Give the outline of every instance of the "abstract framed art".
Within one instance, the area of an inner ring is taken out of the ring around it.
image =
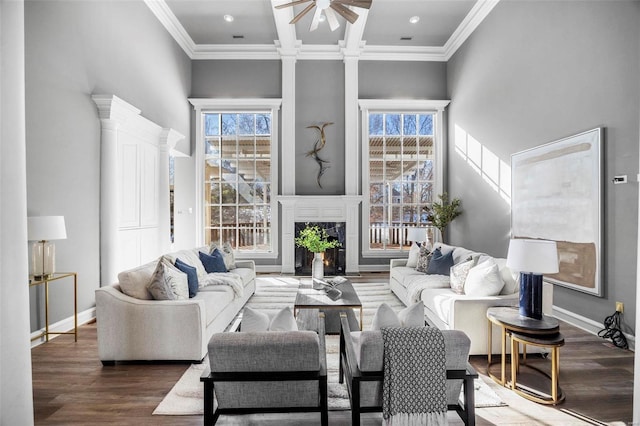
[[[556,274],[545,275],[545,281],[597,296],[603,296],[602,271],[602,231],[603,212],[602,207],[603,176],[603,128],[600,127],[511,155],[512,188],[511,225],[512,238],[543,239],[557,241],[560,271]]]

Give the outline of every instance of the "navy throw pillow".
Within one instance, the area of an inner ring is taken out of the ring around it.
[[[450,275],[450,268],[454,265],[453,256],[453,251],[449,251],[447,254],[442,254],[440,247],[434,250],[426,272],[427,274]]]
[[[222,272],[228,272],[224,262],[224,258],[221,252],[216,248],[210,255],[199,251],[199,257],[207,273]]]
[[[175,265],[179,270],[183,272],[187,275],[189,292],[189,297],[192,298],[197,294],[199,287],[197,272],[196,268],[189,265],[183,262],[178,258],[176,258]]]

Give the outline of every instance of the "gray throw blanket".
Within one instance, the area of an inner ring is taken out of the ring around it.
[[[400,328],[381,328],[384,345],[383,366],[383,417],[385,425],[447,425],[446,372],[444,338],[441,331],[435,327],[416,327]]]

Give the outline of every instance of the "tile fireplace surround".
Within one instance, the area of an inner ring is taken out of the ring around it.
[[[359,274],[359,260],[358,256],[359,238],[359,205],[361,201],[361,196],[280,196],[279,200],[282,214],[282,274],[295,274],[295,222],[346,222],[346,274]]]

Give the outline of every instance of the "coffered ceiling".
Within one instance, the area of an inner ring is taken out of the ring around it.
[[[346,56],[356,56],[363,60],[397,60],[446,61],[475,29],[499,0],[373,0],[370,10],[350,7],[359,17],[353,25],[338,16],[340,27],[332,32],[327,22],[322,22],[315,31],[308,30],[314,13],[310,12],[294,25],[289,23],[307,4],[275,10],[274,6],[288,3],[292,0],[144,0],[149,7],[189,56],[193,59],[279,59],[286,54],[301,59],[340,59]],[[234,17],[231,22],[224,20],[225,14]],[[418,23],[410,23],[411,17],[419,17]]]

